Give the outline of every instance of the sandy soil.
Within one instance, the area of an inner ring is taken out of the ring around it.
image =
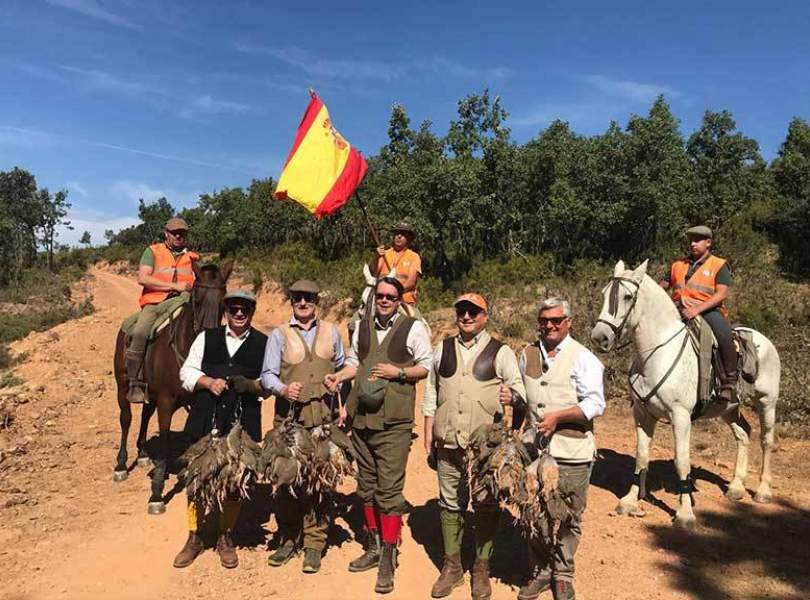
[[[26,357],[16,372],[26,380],[28,391],[6,390],[2,395],[17,406],[12,427],[0,431],[0,554],[4,571],[0,597],[13,599],[86,598],[218,598],[253,597],[358,599],[373,597],[374,573],[350,574],[345,567],[361,548],[354,540],[362,521],[349,493],[338,498],[338,515],[330,534],[330,546],[319,575],[303,575],[300,570],[300,558],[277,570],[266,566],[267,542],[275,528],[271,500],[262,488],[244,508],[235,536],[240,548],[240,568],[222,569],[214,552],[206,551],[188,570],[175,570],[170,563],[186,538],[184,496],[176,495],[163,516],[147,516],[148,479],[146,469],[134,468],[126,482],[113,483],[112,470],[119,437],[111,354],[120,320],[135,310],[138,287],[131,279],[97,268],[90,283],[97,313],[14,343],[13,351]],[[733,505],[721,495],[734,465],[730,432],[721,423],[700,423],[692,440],[699,528],[694,532],[679,532],[669,525],[675,504],[670,432],[662,425],[654,442],[651,478],[654,495],[642,518],[618,517],[613,512],[618,497],[627,490],[632,474],[634,440],[630,413],[624,402],[616,402],[597,425],[600,456],[594,472],[581,545],[577,557],[577,594],[582,599],[810,599],[810,496],[807,483],[810,442],[793,439],[781,439],[774,460],[776,502],[767,506],[755,505],[749,498]],[[427,468],[419,440],[412,449],[405,493],[413,508],[407,518],[394,598],[428,598],[441,558],[435,474]],[[495,599],[514,598],[526,570],[526,554],[518,533],[506,523],[498,537],[494,563]],[[290,314],[279,294],[262,294],[256,324],[265,330]],[[760,452],[754,444],[749,489],[755,486]],[[465,561],[472,561],[472,536],[466,532]],[[456,590],[451,598],[469,598],[469,585]],[[181,429],[184,414],[176,414],[172,428]],[[267,404],[263,420],[270,426],[272,404]],[[130,436],[130,453],[134,460],[134,431]]]

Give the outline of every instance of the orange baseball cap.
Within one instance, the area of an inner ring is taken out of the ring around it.
[[[458,305],[463,302],[468,302],[486,311],[488,310],[488,305],[486,301],[483,296],[477,293],[466,293],[459,296],[455,301],[453,305],[454,307]]]

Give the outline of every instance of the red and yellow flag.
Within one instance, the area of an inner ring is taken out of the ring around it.
[[[349,144],[332,125],[327,108],[314,91],[310,92],[311,99],[297,132],[293,145],[279,179],[274,197],[278,199],[290,198],[301,204],[317,218],[333,213],[344,205],[359,185],[367,170],[367,163],[360,153]]]

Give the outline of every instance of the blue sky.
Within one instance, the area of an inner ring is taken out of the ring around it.
[[[764,157],[773,159],[792,116],[810,117],[810,3],[696,2],[665,3],[639,2],[341,2],[322,9],[317,2],[156,2],[152,0],[3,0],[0,24],[0,65],[5,81],[0,87],[0,171],[19,166],[34,172],[40,186],[69,189],[75,232],[64,232],[62,241],[73,242],[87,229],[98,244],[105,228],[117,229],[136,221],[138,198],[153,200],[164,194],[176,206],[193,205],[198,194],[230,186],[246,186],[252,177],[277,177],[308,99],[306,89],[317,88],[341,133],[366,154],[374,154],[385,141],[391,104],[404,103],[415,125],[427,118],[443,134],[460,98],[487,87],[504,100],[515,140],[525,142],[555,118],[566,119],[578,133],[599,133],[614,119],[624,124],[632,113],[645,114],[656,95],[664,92],[687,135],[697,126],[705,109],[731,109],[742,132],[759,140]]]

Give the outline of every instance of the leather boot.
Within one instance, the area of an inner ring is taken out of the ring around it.
[[[367,530],[366,542],[364,552],[361,556],[353,560],[349,563],[348,570],[351,572],[360,572],[368,570],[378,566],[380,559],[381,548],[380,547],[380,537],[378,529]]]
[[[457,587],[464,583],[464,571],[461,563],[460,554],[444,557],[444,563],[439,577],[432,587],[431,592],[432,598],[442,598],[447,596]]]
[[[535,600],[539,597],[541,593],[551,588],[551,578],[548,573],[536,570],[531,579],[527,584],[520,588],[517,598],[520,600]]]
[[[472,600],[490,600],[492,592],[489,576],[490,575],[489,564],[489,559],[476,558],[472,571]]]
[[[198,555],[204,551],[204,545],[202,539],[194,532],[190,532],[184,546],[174,559],[173,566],[176,568],[184,568],[192,564]]]
[[[144,382],[139,378],[144,357],[144,352],[134,352],[127,350],[125,358],[129,388],[127,398],[130,403],[137,404],[143,404],[146,400],[146,396],[144,390],[145,386]]]
[[[576,600],[575,591],[572,582],[569,581],[555,580],[552,587],[552,593],[554,600]]]
[[[382,546],[375,589],[375,593],[384,594],[390,593],[394,588],[394,576],[397,564],[397,547],[395,543],[391,543],[385,542]]]
[[[736,390],[738,379],[738,370],[736,369],[730,371],[726,371],[721,381],[720,388],[718,392],[718,398],[726,402],[733,403],[738,402]]]
[[[216,550],[220,558],[221,565],[226,568],[235,568],[238,564],[238,557],[230,533],[226,532],[219,535],[216,546]]]

